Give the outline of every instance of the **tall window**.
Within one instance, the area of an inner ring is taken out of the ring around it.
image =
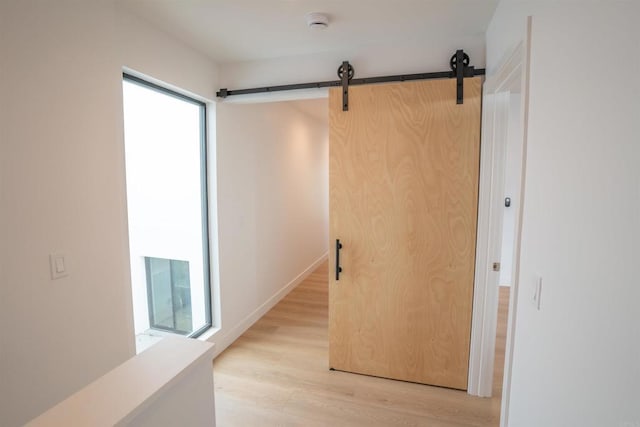
[[[208,235],[206,149],[206,105],[200,101],[126,74],[123,80],[126,170],[131,272],[136,336],[153,336],[168,332],[195,337],[211,326]]]

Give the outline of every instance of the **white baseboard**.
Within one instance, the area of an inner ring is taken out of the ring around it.
[[[284,286],[270,298],[261,305],[246,317],[238,324],[229,331],[218,338],[216,334],[207,340],[215,343],[215,347],[214,358],[218,356],[256,322],[287,295],[293,289],[304,280],[324,262],[328,259],[328,251],[319,258],[296,277]]]

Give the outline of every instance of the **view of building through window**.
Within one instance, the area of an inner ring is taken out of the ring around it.
[[[148,291],[150,324],[150,328],[177,332],[183,334],[189,334],[193,329],[191,299],[191,292],[188,261],[181,261],[146,257],[146,274]]]

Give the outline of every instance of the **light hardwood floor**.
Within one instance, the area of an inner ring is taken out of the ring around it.
[[[496,368],[493,398],[478,398],[469,396],[466,392],[328,370],[327,305],[327,264],[313,273],[215,360],[214,369],[217,427],[288,426],[497,426],[499,418],[508,296],[508,288],[501,288],[496,355]]]

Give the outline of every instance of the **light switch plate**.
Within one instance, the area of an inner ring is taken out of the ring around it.
[[[51,279],[54,280],[64,277],[68,276],[68,273],[64,255],[60,254],[50,254],[50,267]]]

